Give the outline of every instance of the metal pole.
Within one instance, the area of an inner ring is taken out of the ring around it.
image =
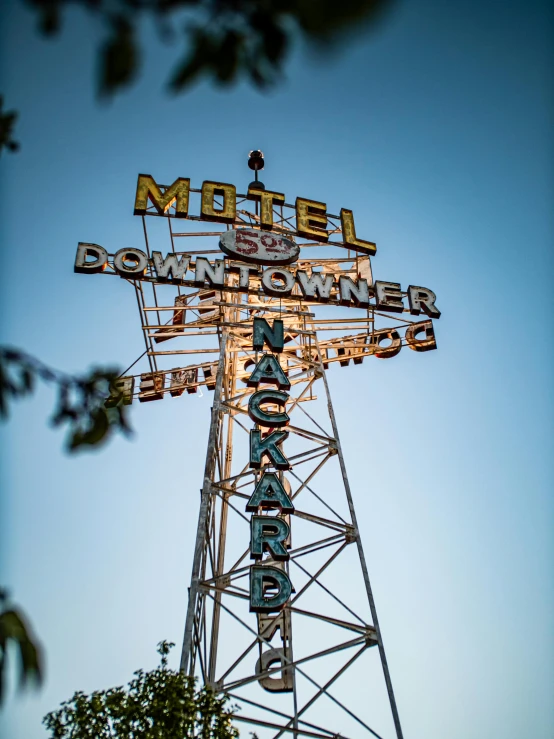
[[[208,678],[211,683],[215,682],[221,609],[221,593],[217,592],[213,607]],[[220,526],[217,554],[215,577],[222,575],[224,571],[228,513],[228,501],[229,493],[223,493],[221,503]],[[223,479],[230,477],[231,473],[233,446],[233,436],[234,424],[232,412],[229,411],[227,425],[227,437],[225,447],[225,455],[223,467]],[[237,355],[233,354],[230,359],[228,376],[226,376],[226,388],[229,396],[233,397],[236,391],[236,371]]]
[[[403,739],[403,735],[385,651],[379,625],[375,603],[370,583],[368,571],[356,517],[352,496],[345,465],[335,416],[325,370],[323,368],[323,362],[318,340],[316,335],[315,340],[323,379],[327,397],[328,410],[336,443],[340,466],[352,522],[356,532],[356,542],[374,627],[377,635],[380,657],[396,731],[397,739]]]
[[[225,356],[227,340],[227,329],[224,328],[220,340],[220,351],[209,434],[203,484],[193,562],[191,581],[184,636],[180,665],[180,671],[187,673],[192,663],[191,657],[193,646],[193,627],[200,580],[200,570],[211,496],[211,486],[214,469],[216,453],[216,442],[221,414],[220,405],[221,394],[225,364]]]

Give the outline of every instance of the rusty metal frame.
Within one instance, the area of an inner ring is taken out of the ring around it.
[[[339,318],[318,317],[314,311],[323,304],[294,295],[291,299],[267,297],[255,288],[244,291],[176,286],[178,296],[188,291],[181,324],[172,324],[175,306],[162,304],[152,278],[133,282],[151,372],[170,373],[164,366],[167,358],[198,354],[198,362],[177,369],[202,372],[194,382],[195,388],[211,387],[214,393],[180,665],[182,670],[247,706],[268,712],[266,717],[236,714],[236,720],[270,732],[273,739],[286,735],[326,738],[338,737],[342,725],[327,729],[313,722],[307,714],[324,699],[357,722],[356,738],[365,734],[385,739],[328,690],[362,656],[376,646],[388,695],[396,739],[402,739],[402,732],[336,423],[325,368],[331,364],[359,363],[376,352],[371,338],[380,318],[410,326],[413,322],[396,315],[378,313],[374,307],[344,311],[349,314]],[[245,667],[248,659],[273,644],[257,631],[255,614],[242,618],[236,610],[250,599],[245,584],[249,569],[244,504],[259,477],[270,465],[254,470],[236,457],[235,448],[243,435],[235,426],[248,434],[247,403],[253,390],[242,383],[250,373],[244,366],[245,360],[257,361],[248,334],[253,315],[285,321],[286,344],[280,358],[292,385],[286,408],[290,418],[287,458],[295,466],[287,472],[296,517],[310,524],[314,534],[307,543],[289,549],[290,559],[286,565],[292,580],[295,572],[305,579],[286,607],[294,630],[297,619],[310,619],[330,628],[328,641],[316,650],[295,658],[293,648],[283,662],[316,690],[308,697],[294,684],[289,712],[279,711],[259,699],[258,679],[279,674],[282,665],[259,672]],[[356,552],[360,567],[359,581],[367,596],[368,616],[359,613],[325,583],[326,571],[347,551]],[[299,269],[331,268],[332,264],[350,274],[359,256],[344,252],[337,257],[305,256],[302,250],[297,265]],[[218,249],[176,250],[176,238],[212,239],[225,230],[174,232],[170,209],[167,220],[172,253],[178,254],[221,255]],[[356,650],[322,685],[306,671],[313,662],[350,649]],[[319,489],[323,469],[338,465],[347,514]],[[221,647],[226,640],[224,616],[235,620],[249,641],[233,653],[223,654]],[[345,618],[317,611],[311,593],[322,589],[345,614]],[[275,231],[293,236],[288,212],[294,205],[274,207]],[[323,391],[327,414],[324,420],[306,408],[318,388]],[[236,527],[240,526],[246,550],[227,564],[229,544],[237,539]],[[214,293],[212,318],[203,321],[197,301],[207,292]],[[179,339],[209,337],[218,339],[207,348],[183,347]],[[258,226],[257,214],[238,209],[235,225]],[[302,249],[316,247],[334,249],[340,242],[326,244],[302,243]],[[142,217],[146,248],[149,256],[148,218]],[[192,390],[189,384],[171,386],[176,390]],[[317,553],[317,566],[310,567],[309,558]],[[203,357],[211,353],[218,355],[216,362]],[[248,201],[237,195],[237,208]],[[161,347],[155,338],[168,340]],[[134,397],[141,393],[136,382]],[[235,670],[248,669],[241,677]],[[240,696],[236,691],[252,691]]]

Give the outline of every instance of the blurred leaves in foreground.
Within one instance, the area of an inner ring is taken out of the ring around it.
[[[136,80],[143,55],[139,33],[142,20],[148,18],[154,21],[162,40],[173,43],[179,36],[184,49],[181,58],[169,77],[169,89],[177,93],[203,75],[222,85],[228,85],[244,77],[258,87],[263,88],[277,81],[293,42],[299,38],[321,45],[337,41],[346,30],[353,30],[376,22],[392,0],[27,0],[37,13],[39,29],[49,37],[61,32],[64,12],[69,5],[80,5],[101,21],[106,31],[105,41],[98,48],[99,63],[98,92],[105,97]]]
[[[346,31],[358,31],[366,26],[375,25],[394,0],[24,0],[36,12],[39,29],[43,35],[53,37],[62,31],[64,12],[68,6],[80,6],[92,14],[95,22],[100,21],[105,30],[105,37],[98,46],[98,77],[96,85],[99,96],[108,97],[137,80],[144,54],[140,38],[140,26],[144,18],[152,20],[163,42],[174,43],[179,36],[183,50],[179,61],[168,77],[168,90],[179,93],[203,76],[223,86],[230,85],[244,78],[259,88],[265,88],[279,81],[285,61],[295,40],[302,39],[322,47],[339,41]],[[12,137],[17,112],[2,113],[0,97],[0,155],[4,148],[15,153],[20,145]]]
[[[175,644],[164,641],[157,646],[162,661],[157,668],[148,672],[139,669],[126,688],[119,687],[93,692],[90,696],[78,691],[56,711],[47,714],[43,721],[52,739],[137,739],[194,739],[234,739],[240,735],[232,723],[233,710],[227,707],[227,697],[217,697],[207,686],[196,691],[194,678],[168,668],[168,653]]]
[[[12,152],[18,151],[20,147],[19,143],[12,138],[13,134],[13,131],[18,115],[16,111],[10,111],[4,112],[3,107],[3,97],[0,95],[0,156],[4,148]]]
[[[32,637],[30,628],[21,610],[9,605],[7,591],[0,589],[0,705],[2,705],[5,693],[5,684],[7,673],[7,655],[10,645],[16,647],[19,657],[19,685],[22,690],[32,684],[37,687],[41,685],[43,677],[42,656],[41,649]]]
[[[81,376],[73,376],[51,369],[35,358],[19,350],[4,347],[0,347],[0,418],[7,419],[9,412],[9,403],[32,393],[39,381],[57,386],[57,404],[49,422],[55,427],[65,425],[67,429],[67,448],[71,453],[78,449],[96,446],[106,442],[113,432],[132,433],[127,421],[123,395],[113,384],[120,374],[116,369],[94,368],[89,374]],[[109,396],[110,400],[107,408],[106,401]]]

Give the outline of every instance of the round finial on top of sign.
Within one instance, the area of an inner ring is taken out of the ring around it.
[[[251,150],[249,154],[248,164],[249,168],[257,172],[258,171],[264,169],[264,156],[262,151],[258,150]]]

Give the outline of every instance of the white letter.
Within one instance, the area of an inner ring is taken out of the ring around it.
[[[367,280],[359,278],[356,283],[349,277],[342,275],[339,277],[340,299],[341,305],[349,305],[352,300],[356,306],[364,308],[369,307],[369,290]]]
[[[168,280],[171,279],[182,279],[188,268],[190,260],[190,256],[182,256],[179,260],[176,254],[170,253],[162,262],[162,256],[160,252],[154,251],[152,254],[152,259],[157,275],[158,279]]]
[[[79,242],[78,246],[74,268],[75,273],[96,273],[104,270],[108,259],[108,253],[104,248],[98,245]],[[89,257],[95,258],[90,262]]]
[[[324,280],[321,273],[313,272],[310,279],[305,271],[300,270],[296,272],[296,277],[304,297],[309,297],[317,300],[328,301],[330,298],[330,292],[333,285],[333,275],[327,275]]]
[[[436,296],[434,292],[428,288],[410,285],[408,288],[408,297],[410,309],[410,313],[413,315],[419,315],[422,309],[430,318],[439,318],[441,314],[439,310],[435,307]]]
[[[264,292],[273,297],[284,297],[290,295],[294,286],[294,277],[288,270],[278,267],[275,267],[264,270],[261,282]],[[276,284],[273,280],[274,276],[284,284],[282,285]]]
[[[224,286],[224,261],[215,259],[213,268],[207,258],[198,257],[196,261],[194,282],[198,285],[204,285],[206,278],[212,286]]]
[[[127,249],[122,249],[117,252],[114,257],[114,267],[121,277],[137,278],[145,274],[148,263],[146,254],[140,250],[132,248]]]

